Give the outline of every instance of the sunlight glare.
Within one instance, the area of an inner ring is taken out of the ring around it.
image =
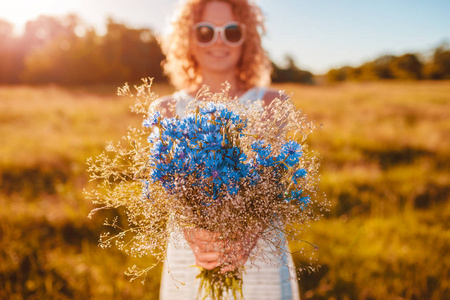
[[[39,15],[60,16],[79,9],[79,4],[75,1],[45,0],[41,0],[37,1],[33,0],[9,0],[5,1],[0,1],[0,19],[5,20],[13,25],[15,34],[20,34],[25,28],[26,24],[28,21],[37,19]]]

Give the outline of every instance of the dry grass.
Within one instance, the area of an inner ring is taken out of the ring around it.
[[[450,262],[447,257],[450,246],[449,200],[450,196],[450,145],[448,141],[450,137],[450,82],[392,82],[350,83],[326,86],[281,85],[275,87],[294,93],[294,100],[312,119],[323,124],[323,128],[311,136],[311,146],[323,155],[322,185],[333,205],[326,219],[312,226],[305,238],[319,245],[319,262],[324,266],[316,273],[302,276],[300,283],[304,299],[441,299],[449,296]],[[114,250],[101,250],[96,245],[99,234],[104,230],[101,224],[103,215],[89,221],[86,217],[92,207],[83,197],[81,190],[88,185],[85,164],[87,157],[100,153],[108,140],[116,140],[126,133],[127,126],[139,124],[142,119],[128,111],[133,99],[115,97],[115,87],[66,88],[56,87],[2,86],[0,93],[0,219],[0,299],[41,299],[45,298],[70,299],[157,299],[160,269],[154,271],[144,286],[137,282],[129,283],[123,272],[134,260]],[[167,86],[155,86],[156,93],[167,94],[173,90]],[[296,257],[297,263],[302,263],[302,257]]]

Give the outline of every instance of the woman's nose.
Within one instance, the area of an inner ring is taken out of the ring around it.
[[[218,36],[214,44],[216,44],[216,43],[220,45],[223,44],[224,44],[223,36],[221,35],[224,33],[220,32],[219,31]]]

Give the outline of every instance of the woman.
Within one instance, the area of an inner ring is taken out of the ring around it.
[[[179,91],[170,96],[162,98],[160,104],[167,116],[175,114],[184,115],[187,102],[192,101],[202,85],[207,85],[212,93],[222,91],[224,81],[232,85],[228,93],[232,97],[237,96],[241,101],[262,99],[267,106],[280,93],[264,87],[270,82],[271,63],[262,47],[258,30],[264,31],[261,10],[246,0],[188,0],[183,6],[173,26],[173,32],[163,41],[163,49],[167,58],[164,68],[171,81]],[[198,283],[195,278],[199,269],[189,267],[195,264],[209,270],[222,265],[222,271],[228,271],[242,265],[248,266],[249,251],[244,252],[230,251],[219,251],[220,243],[213,234],[200,229],[194,230],[190,229],[172,238],[182,242],[186,241],[190,247],[184,248],[169,244],[161,285],[160,299],[195,299],[198,291]],[[243,276],[243,291],[245,299],[299,299],[296,280],[288,280],[295,278],[291,256],[279,260],[279,264],[267,263],[268,259],[255,262],[259,268],[249,268]],[[257,244],[257,235],[249,234],[246,243]],[[236,243],[232,248],[237,249],[249,249]]]

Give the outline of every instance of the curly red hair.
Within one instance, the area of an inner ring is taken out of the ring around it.
[[[190,89],[198,87],[202,81],[202,77],[197,63],[193,57],[191,44],[192,40],[191,29],[194,24],[200,21],[200,17],[206,4],[210,2],[217,1],[225,2],[231,5],[233,13],[239,22],[245,24],[246,38],[243,45],[242,54],[237,66],[236,75],[241,89],[248,89],[255,86],[262,86],[270,84],[271,63],[266,52],[262,47],[261,42],[261,34],[265,34],[265,28],[263,22],[263,15],[259,7],[247,0],[187,0],[182,6],[176,19],[172,24],[172,32],[163,40],[162,47],[166,57],[163,67],[165,73],[170,79],[172,84],[178,89]]]

